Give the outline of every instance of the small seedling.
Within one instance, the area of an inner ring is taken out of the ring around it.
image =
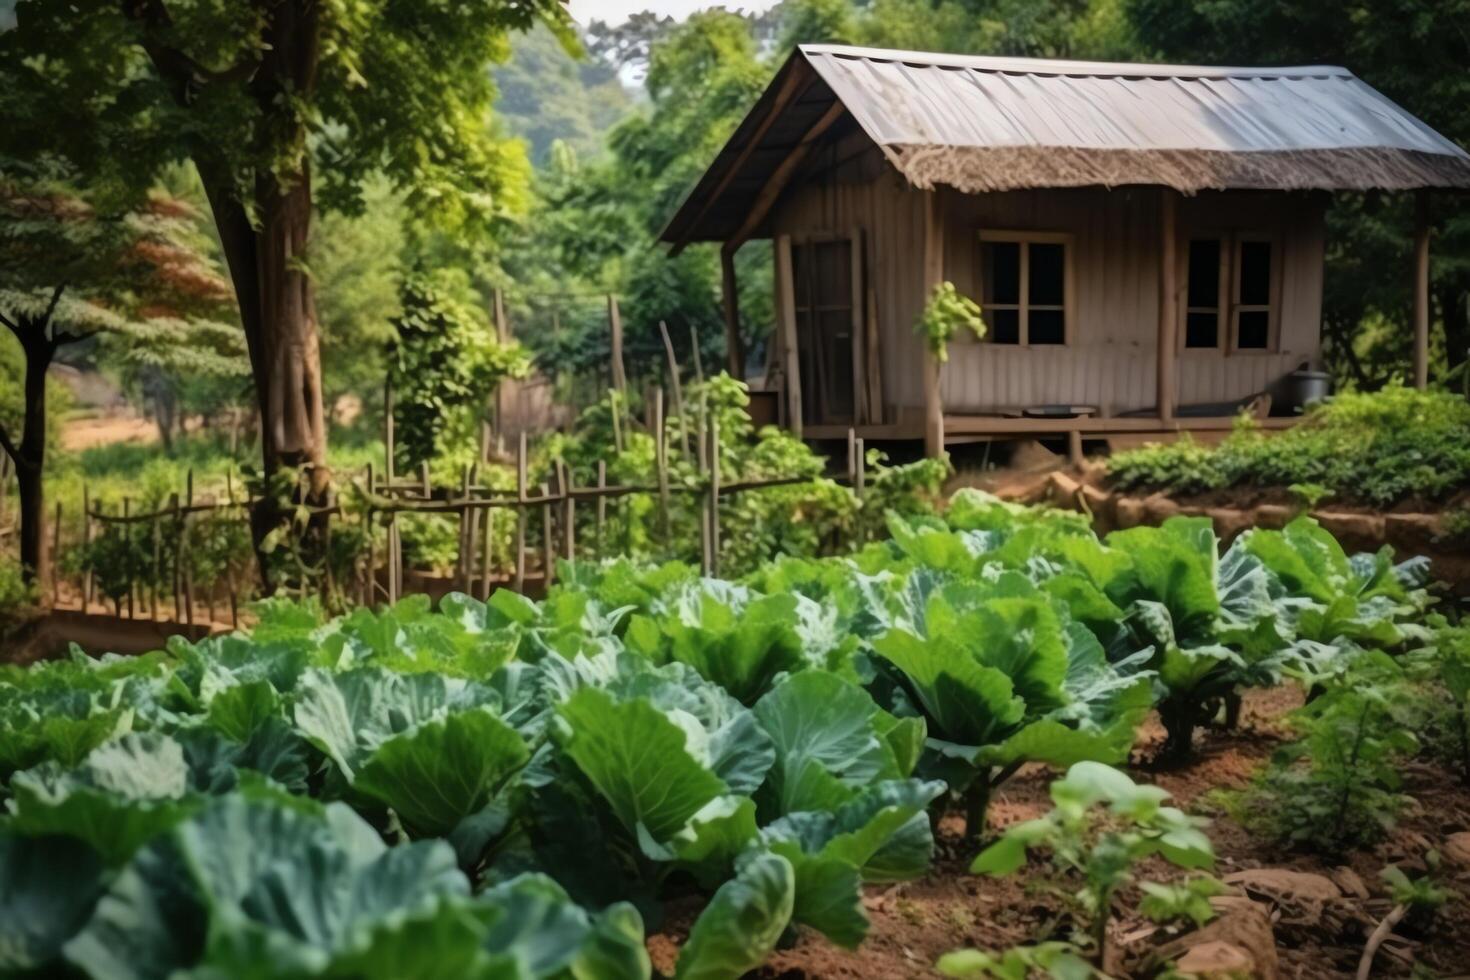
[[[1158,787],[1136,784],[1126,775],[1101,763],[1083,762],[1072,765],[1065,777],[1050,786],[1054,809],[1043,817],[1015,825],[975,859],[971,871],[997,876],[1012,874],[1025,864],[1029,850],[1048,850],[1054,867],[1062,878],[1081,879],[1080,887],[1059,889],[1090,926],[1076,941],[1086,946],[1096,962],[1103,963],[1114,895],[1133,879],[1133,869],[1140,860],[1156,855],[1177,866],[1192,870],[1212,868],[1214,859],[1212,844],[1201,828],[1204,822],[1163,803],[1170,795]]]

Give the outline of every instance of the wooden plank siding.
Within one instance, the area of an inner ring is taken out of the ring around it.
[[[961,291],[978,299],[979,231],[1057,231],[1071,236],[1074,322],[1068,323],[1068,345],[1023,347],[961,339],[953,344],[941,385],[945,414],[985,414],[1049,403],[1094,404],[1110,415],[1154,406],[1159,289],[1159,196],[1156,188],[1078,188],[967,195],[945,188],[939,192],[945,220],[944,273]],[[1325,199],[1319,195],[1263,192],[1209,192],[1178,199],[1179,261],[1184,263],[1191,231],[1269,235],[1277,245],[1278,348],[1270,351],[1184,350],[1177,353],[1176,382],[1180,404],[1236,400],[1265,389],[1303,362],[1319,362]],[[889,421],[923,410],[923,347],[912,329],[924,302],[923,193],[910,187],[891,169],[869,180],[818,179],[790,187],[770,214],[772,234],[840,233],[861,226],[882,349],[882,387]]]

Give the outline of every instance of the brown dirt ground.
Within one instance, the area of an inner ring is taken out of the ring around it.
[[[936,977],[933,965],[943,953],[966,946],[997,950],[1054,936],[1065,939],[1068,923],[1059,920],[1056,902],[1039,887],[1036,875],[994,879],[970,875],[960,819],[948,818],[940,824],[935,869],[912,883],[868,888],[864,901],[873,923],[867,939],[856,952],[841,949],[804,927],[793,947],[779,951],[753,976],[770,980]],[[1302,980],[1353,976],[1366,937],[1390,906],[1378,874],[1389,862],[1412,867],[1451,833],[1470,829],[1470,790],[1436,764],[1415,764],[1405,770],[1405,788],[1417,801],[1385,843],[1343,860],[1370,890],[1370,899],[1344,898],[1316,924],[1293,924],[1287,915],[1274,923],[1281,977]],[[1152,721],[1141,731],[1133,777],[1165,787],[1186,810],[1214,818],[1208,830],[1217,851],[1219,874],[1260,866],[1331,874],[1343,865],[1308,853],[1283,850],[1256,839],[1207,798],[1213,789],[1242,787],[1286,735],[1278,720],[1301,702],[1294,686],[1248,693],[1238,731],[1208,731],[1197,737],[1198,758],[1185,769],[1152,771],[1146,762],[1162,739],[1162,730]],[[1426,976],[1466,975],[1470,960],[1470,869],[1451,870],[1448,883],[1459,892],[1441,911],[1433,934],[1392,939],[1379,949],[1374,977],[1409,977],[1416,962],[1431,971]],[[1047,789],[1052,774],[1041,767],[1027,767],[999,790],[991,808],[991,828],[1042,815],[1049,807]],[[1137,895],[1122,895],[1112,937],[1130,963],[1177,933],[1156,931],[1131,910]],[[656,967],[670,973],[698,906],[683,905],[671,909],[665,931],[651,935],[648,946]],[[1157,881],[1178,876],[1165,866],[1144,866],[1143,876]]]

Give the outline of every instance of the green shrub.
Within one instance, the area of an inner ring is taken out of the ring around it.
[[[1248,419],[1239,420],[1233,433],[1216,449],[1205,448],[1185,438],[1171,445],[1153,445],[1115,455],[1109,464],[1115,485],[1122,489],[1157,489],[1186,494],[1236,486],[1269,487],[1311,486],[1315,495],[1326,494],[1383,507],[1411,497],[1441,499],[1470,484],[1470,402],[1458,395],[1392,386],[1379,392],[1342,394],[1310,408],[1301,424],[1278,434],[1267,435]]]
[[[1162,804],[1170,795],[1158,787],[1136,784],[1126,775],[1098,762],[1080,762],[1070,768],[1065,778],[1052,783],[1050,794],[1055,808],[1043,817],[1015,824],[974,860],[971,871],[997,876],[1010,875],[1025,865],[1029,850],[1046,850],[1058,878],[1056,888],[1085,925],[1071,940],[1090,951],[1099,963],[1104,963],[1109,920],[1116,891],[1133,880],[1135,865],[1154,855],[1180,868],[1197,870],[1213,868],[1214,854],[1210,839],[1200,830],[1204,821]],[[1171,913],[1180,904],[1169,891]],[[1198,908],[1187,913],[1199,917]]]
[[[1420,750],[1414,731],[1422,726],[1423,705],[1396,662],[1380,653],[1361,653],[1354,668],[1320,696],[1295,713],[1291,720],[1302,736],[1280,748],[1248,789],[1227,800],[1234,814],[1250,830],[1278,843],[1304,846],[1332,856],[1376,843],[1385,837],[1410,799],[1401,790],[1401,764]]]
[[[8,556],[0,556],[0,640],[4,639],[18,627],[28,620],[35,609],[38,597],[34,588],[23,581],[19,562]]]

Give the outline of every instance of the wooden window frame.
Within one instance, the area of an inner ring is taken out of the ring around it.
[[[999,344],[987,336],[983,342],[1021,349],[1030,347],[1057,348],[1070,346],[1074,340],[1076,303],[1075,294],[1075,234],[1064,232],[980,229],[976,240],[980,244],[976,259],[976,301],[984,314],[988,309],[1019,311],[1018,341],[1014,344]],[[1033,306],[1029,301],[1030,248],[1031,244],[1059,244],[1063,246],[1063,303],[1059,305],[1039,304],[1034,309],[1045,311],[1061,311],[1063,315],[1063,340],[1056,344],[1031,344],[1029,338],[1029,313]],[[1021,245],[1018,302],[1013,304],[986,304],[983,298],[985,294],[985,274],[984,247],[985,243],[1005,243]]]
[[[1214,228],[1193,228],[1181,234],[1176,250],[1178,255],[1176,263],[1179,286],[1177,304],[1181,328],[1178,332],[1177,351],[1182,354],[1241,356],[1273,355],[1280,352],[1280,331],[1284,265],[1282,237],[1275,233],[1251,230],[1229,230]],[[1194,240],[1212,240],[1220,242],[1219,285],[1220,307],[1215,310],[1217,317],[1216,344],[1211,347],[1192,347],[1187,345],[1187,319],[1190,313],[1211,312],[1210,308],[1188,306],[1189,245]],[[1241,246],[1246,243],[1265,243],[1271,246],[1270,304],[1240,304]],[[1268,334],[1266,347],[1243,348],[1239,346],[1239,313],[1263,311],[1268,313]]]

